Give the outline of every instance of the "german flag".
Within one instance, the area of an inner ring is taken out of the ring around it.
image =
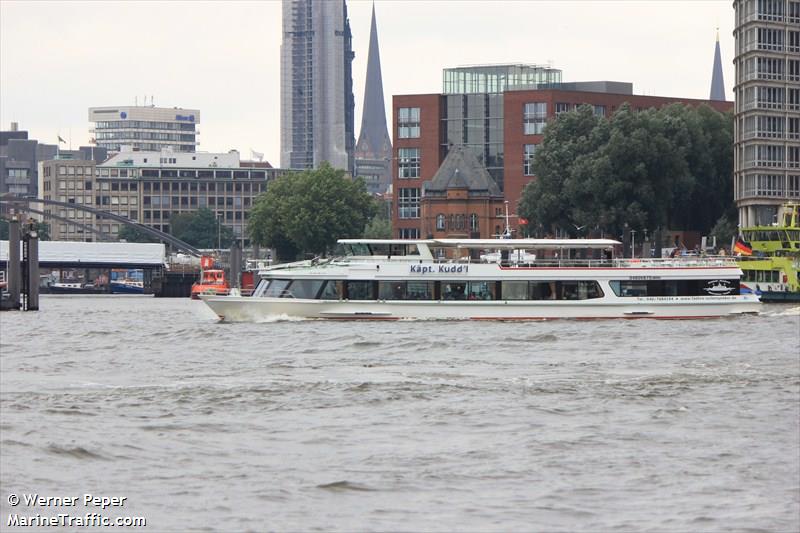
[[[733,248],[733,253],[736,254],[749,256],[752,255],[752,248],[745,242],[741,236],[739,236],[736,241]]]

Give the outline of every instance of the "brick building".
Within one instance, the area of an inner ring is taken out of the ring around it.
[[[445,238],[489,238],[501,234],[504,223],[502,218],[504,203],[503,195],[496,183],[471,150],[455,146],[448,154],[431,181],[424,183],[424,192],[421,202],[422,237]]]
[[[401,238],[422,238],[428,234],[422,217],[423,183],[433,178],[452,147],[463,147],[470,150],[496,183],[513,213],[525,187],[533,178],[532,160],[546,124],[564,112],[570,111],[583,104],[591,105],[597,115],[608,116],[626,102],[636,111],[678,103],[693,105],[706,104],[724,113],[733,109],[733,102],[637,95],[633,95],[632,84],[610,81],[561,83],[559,71],[531,66],[519,76],[520,65],[472,67],[445,70],[445,94],[399,95],[393,96],[393,121],[394,143],[392,160],[394,205],[393,210],[393,226],[395,235]]]

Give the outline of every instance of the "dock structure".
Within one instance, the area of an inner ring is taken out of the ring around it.
[[[0,241],[0,269],[7,272],[10,307],[18,309],[20,305],[18,283],[29,279],[28,287],[36,286],[26,292],[28,302],[32,302],[30,295],[35,292],[38,301],[38,290],[41,283],[39,271],[59,271],[60,275],[67,271],[82,271],[84,280],[101,278],[105,280],[111,280],[111,271],[117,269],[142,270],[145,293],[153,293],[154,280],[162,278],[166,260],[165,245],[158,243],[117,243],[95,242],[46,241],[40,243],[29,234],[22,242],[16,237],[16,246],[10,246],[10,242],[15,242],[14,223],[10,224],[10,241]],[[29,258],[25,268],[21,268],[19,259],[22,254]],[[94,292],[104,292],[96,286]],[[34,269],[33,258],[38,259]],[[105,290],[110,290],[108,282]]]
[[[22,226],[17,216],[13,216],[9,222],[9,241],[0,241],[6,243],[6,255],[5,268],[1,270],[0,285],[0,294],[0,310],[19,310],[34,311],[39,309],[39,266],[38,257],[39,241],[38,234],[32,221]],[[13,247],[8,245],[14,243]]]

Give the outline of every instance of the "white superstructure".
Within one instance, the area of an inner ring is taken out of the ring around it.
[[[756,296],[739,294],[740,271],[733,258],[613,259],[613,252],[620,242],[602,239],[560,240],[543,239],[439,240],[359,240],[339,240],[346,250],[342,257],[272,266],[259,272],[262,280],[251,297],[203,297],[204,302],[224,321],[248,321],[283,315],[308,318],[354,319],[485,319],[518,320],[561,318],[704,318],[758,312],[760,304]]]

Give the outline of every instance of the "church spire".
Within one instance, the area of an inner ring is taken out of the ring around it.
[[[375,158],[380,157],[391,157],[391,143],[387,127],[378,41],[375,7],[373,2],[365,89],[361,128],[356,149],[356,153],[361,153],[363,157]],[[389,154],[384,156],[384,152]]]
[[[719,28],[717,28],[716,42],[710,92],[710,100],[717,101],[725,101],[726,99],[723,75],[720,49],[719,38]]]

